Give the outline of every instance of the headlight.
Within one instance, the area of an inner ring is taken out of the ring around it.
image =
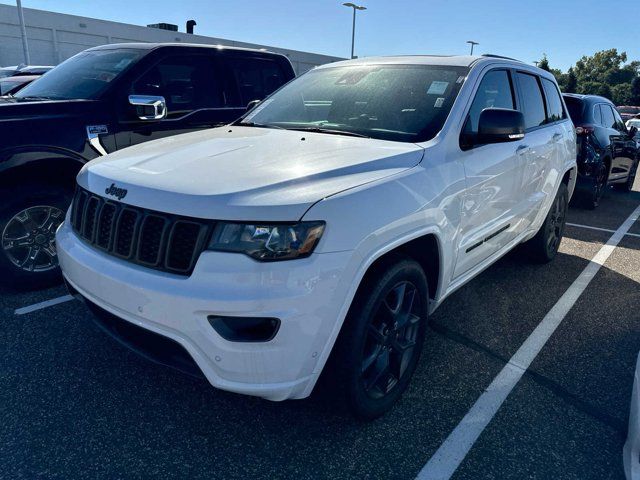
[[[312,253],[324,230],[325,222],[317,221],[313,222],[303,222],[292,224],[263,224],[259,223],[251,224],[220,222],[216,225],[212,238],[208,247],[209,250],[242,253],[248,255],[257,260],[266,261],[287,260],[307,257]]]

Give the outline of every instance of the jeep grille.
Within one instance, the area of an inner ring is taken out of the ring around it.
[[[71,215],[71,225],[77,235],[92,246],[108,254],[142,266],[176,274],[188,276],[192,273],[199,255],[205,248],[214,224],[212,221],[168,214],[129,205],[98,196],[78,187],[73,199]]]

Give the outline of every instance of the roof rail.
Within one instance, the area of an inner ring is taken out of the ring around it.
[[[485,57],[492,58],[505,59],[515,61],[522,63],[522,61],[511,57],[504,56],[493,54],[483,54],[480,56]]]

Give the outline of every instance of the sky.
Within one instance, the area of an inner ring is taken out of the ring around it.
[[[490,53],[513,57],[529,63],[540,59],[545,52],[552,67],[565,70],[583,55],[590,55],[599,50],[614,48],[627,52],[630,60],[640,59],[639,22],[640,7],[634,2],[625,2],[614,14],[610,0],[363,0],[359,0],[368,9],[358,13],[356,29],[356,56],[406,54],[465,54],[469,52],[468,39],[480,42],[474,53]],[[176,24],[184,32],[186,19],[197,20],[196,33],[216,37],[343,57],[350,56],[351,41],[352,9],[342,6],[343,0],[190,0],[21,0],[24,8],[33,8],[140,25],[163,22]],[[13,0],[0,0],[0,3],[15,4]]]

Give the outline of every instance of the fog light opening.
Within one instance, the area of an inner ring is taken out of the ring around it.
[[[273,339],[276,335],[280,327],[280,320],[275,318],[245,317],[226,317],[211,315],[207,317],[209,322],[216,332],[223,338],[228,341],[235,342],[267,342]]]

